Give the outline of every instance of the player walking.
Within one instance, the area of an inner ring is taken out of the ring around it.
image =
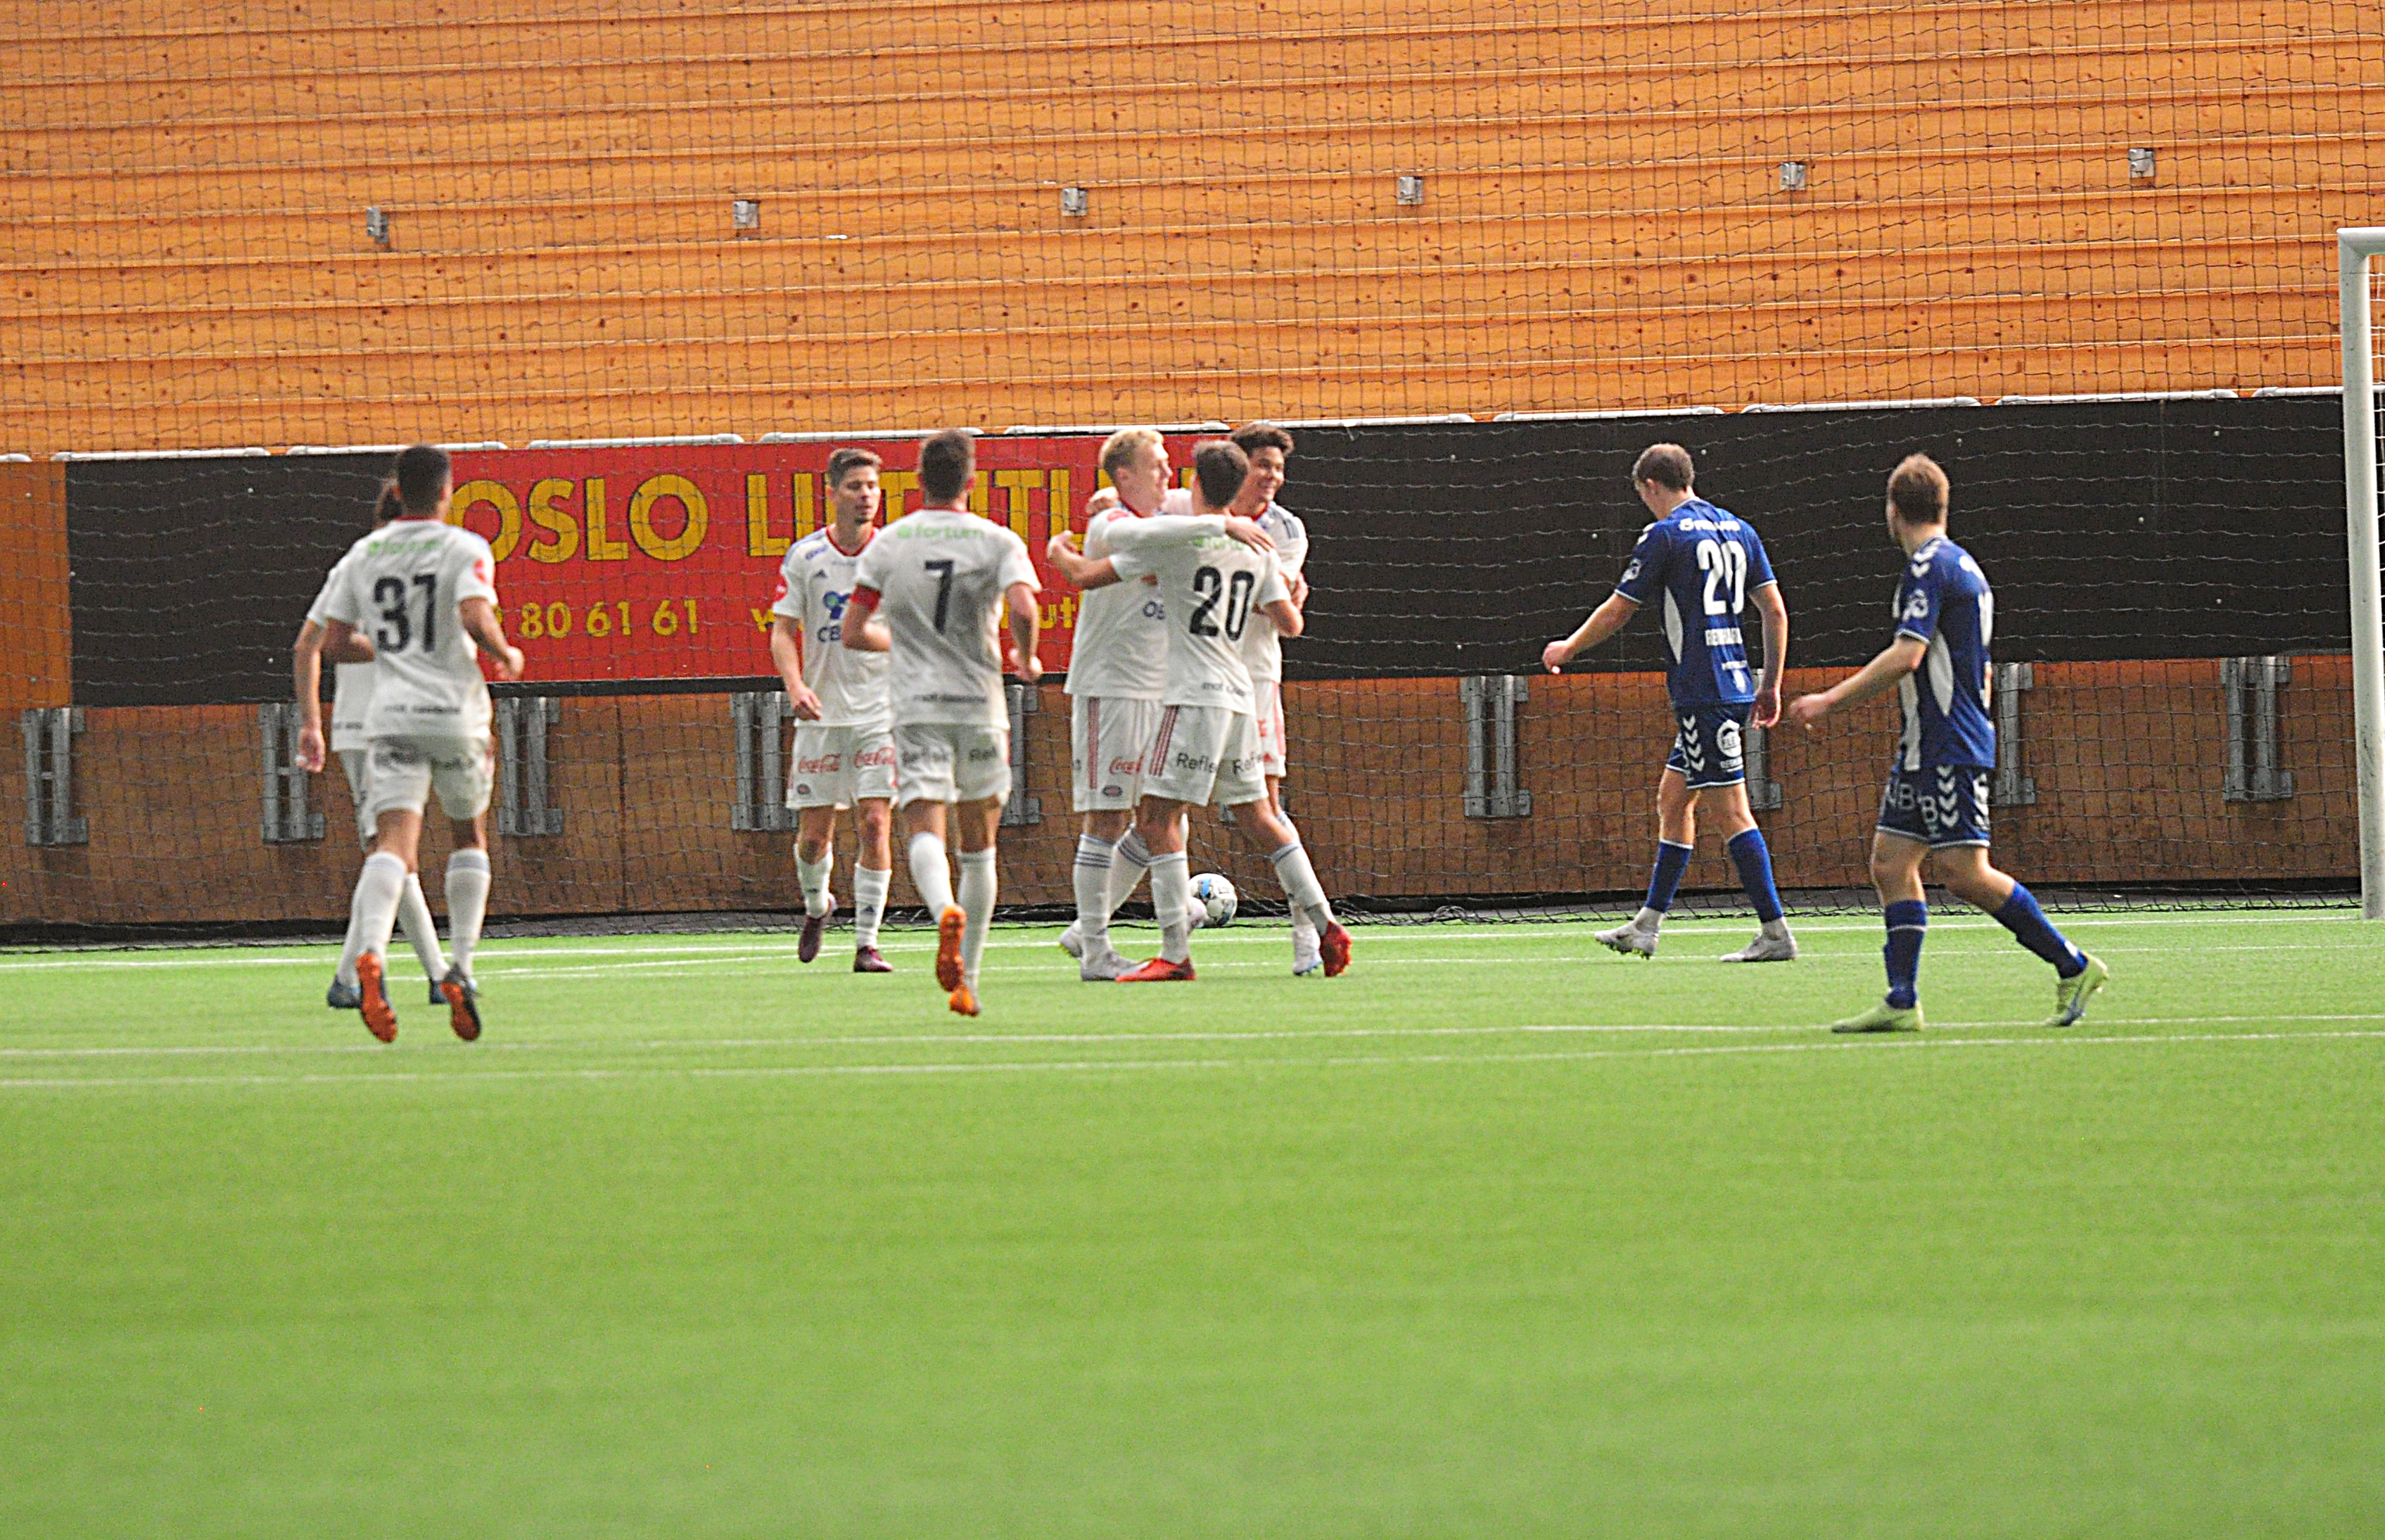
[[[334,657],[335,679],[329,750],[338,756],[351,792],[360,845],[368,855],[373,850],[377,833],[372,815],[365,717],[370,706],[375,671],[371,648],[362,636],[350,635],[345,649]],[[327,757],[320,702],[320,676],[330,598],[345,578],[346,556],[329,573],[293,645],[293,686],[303,722],[294,761],[310,774],[323,770]],[[407,871],[397,917],[424,970],[432,1007],[445,1003],[441,985],[448,968],[417,872]],[[351,920],[326,1004],[333,1009],[357,1009],[361,996],[356,969],[364,946],[359,916],[352,903]],[[403,509],[394,482],[383,482],[377,502],[373,527],[380,530]]]
[[[997,637],[997,616],[1005,610],[1020,678],[1032,683],[1042,673],[1036,652],[1040,588],[1025,545],[1014,532],[968,511],[966,499],[975,479],[973,442],[968,432],[947,429],[921,444],[918,471],[924,507],[881,532],[861,554],[840,641],[849,650],[889,653],[892,716],[909,868],[920,896],[939,920],[937,978],[955,1013],[977,1016],[980,960],[997,895],[995,840],[1002,809],[1010,793],[1008,719]],[[945,839],[950,807],[961,846],[959,904],[955,904]]]
[[[523,656],[506,641],[497,612],[492,553],[485,540],[444,520],[454,496],[449,457],[435,446],[418,444],[398,455],[394,474],[403,508],[395,520],[359,541],[343,561],[347,573],[326,603],[326,652],[342,651],[358,631],[368,633],[378,670],[365,727],[375,848],[363,863],[353,903],[365,946],[357,960],[361,1013],[376,1039],[393,1041],[398,1025],[383,987],[384,956],[407,876],[415,870],[424,809],[433,788],[453,824],[454,846],[445,875],[454,959],[440,985],[456,1035],[473,1041],[482,1030],[470,963],[484,919],[491,880],[484,825],[493,770],[490,695],[478,666],[479,645],[494,653],[501,678],[519,678]]]
[[[858,837],[855,870],[855,936],[854,972],[892,972],[876,942],[891,880],[891,809],[895,785],[895,759],[887,682],[888,656],[840,645],[858,560],[873,540],[880,501],[880,457],[865,449],[839,448],[826,467],[833,514],[831,524],[795,543],[783,558],[770,635],[771,653],[797,721],[785,805],[798,811],[796,866],[806,911],[797,958],[806,964],[818,957],[826,923],[837,906],[829,887],[837,812],[851,808]]]
[[[1775,887],[1767,846],[1747,803],[1742,751],[1743,734],[1750,721],[1769,729],[1779,718],[1779,682],[1787,651],[1789,617],[1761,542],[1753,527],[1694,494],[1692,457],[1679,444],[1657,444],[1642,452],[1631,472],[1635,491],[1655,520],[1642,532],[1617,589],[1572,635],[1547,645],[1542,658],[1550,671],[1617,632],[1652,595],[1660,596],[1671,667],[1667,687],[1679,731],[1658,786],[1659,850],[1642,908],[1631,920],[1594,938],[1625,956],[1654,957],[1660,926],[1694,851],[1700,795],[1714,791],[1728,848],[1761,923],[1760,934],[1725,962],[1792,960],[1797,952]],[[1764,667],[1760,679],[1751,674],[1742,632],[1744,608],[1751,595],[1763,620]]]
[[[1144,772],[1143,756],[1156,724],[1167,680],[1167,646],[1164,605],[1155,578],[1086,591],[1079,607],[1066,690],[1071,700],[1071,799],[1081,823],[1073,870],[1078,918],[1061,938],[1061,945],[1080,959],[1081,980],[1114,980],[1128,969],[1109,940],[1108,920],[1149,862],[1141,842],[1130,833]],[[1170,466],[1161,435],[1153,428],[1128,428],[1110,435],[1101,448],[1101,465],[1117,490],[1118,501],[1093,514],[1083,537],[1087,557],[1097,560],[1109,555],[1111,524],[1154,515],[1168,493]],[[1121,858],[1120,841],[1133,841]]]
[[[1995,764],[1994,725],[1989,710],[1992,593],[1976,559],[1946,537],[1950,483],[1942,469],[1927,456],[1914,454],[1900,463],[1888,481],[1888,532],[1908,558],[1892,610],[1895,632],[1890,645],[1856,672],[1827,691],[1799,696],[1788,708],[1789,720],[1808,727],[1835,707],[1897,689],[1904,730],[1888,781],[1870,856],[1871,875],[1883,905],[1888,995],[1880,1005],[1831,1026],[1838,1033],[1913,1031],[1925,1025],[1917,999],[1917,967],[1929,920],[1920,869],[1927,854],[1939,881],[1958,896],[1992,915],[2024,946],[2055,969],[2054,1008],[2044,1026],[2073,1025],[2110,975],[2105,963],[2079,950],[2053,927],[2029,890],[1989,862],[1989,776]]]
[[[1267,793],[1248,670],[1240,648],[1253,612],[1267,611],[1288,636],[1298,636],[1302,620],[1275,565],[1267,536],[1251,522],[1225,512],[1250,472],[1247,456],[1230,442],[1204,444],[1195,454],[1195,514],[1116,522],[1107,531],[1112,554],[1096,561],[1080,556],[1057,534],[1046,551],[1056,570],[1080,587],[1095,588],[1152,573],[1158,575],[1167,618],[1168,681],[1158,721],[1146,755],[1135,831],[1151,853],[1152,891],[1162,934],[1161,957],[1119,976],[1120,982],[1189,981],[1193,978],[1184,820],[1190,807],[1213,804],[1236,809],[1244,836],[1270,858],[1293,910],[1316,927],[1327,976],[1339,975],[1350,963],[1351,937],[1337,922],[1297,833],[1277,817]]]

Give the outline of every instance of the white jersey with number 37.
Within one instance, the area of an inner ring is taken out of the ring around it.
[[[890,694],[893,724],[949,724],[1008,727],[996,632],[1002,598],[1013,583],[1040,588],[1025,544],[1014,532],[971,512],[929,507],[882,529],[860,556],[855,570],[855,587],[874,591],[891,638]]]
[[[493,556],[486,541],[464,529],[429,519],[402,519],[359,540],[341,564],[346,574],[324,605],[328,618],[347,622],[376,648],[374,690],[365,724],[367,737],[418,735],[470,740],[486,737],[492,717],[488,690],[478,665],[478,647],[459,623],[459,607],[472,597],[496,604]]]

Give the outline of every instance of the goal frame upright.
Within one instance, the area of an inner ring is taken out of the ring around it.
[[[2372,260],[2385,254],[2385,227],[2339,228],[2346,505],[2362,902],[2365,920],[2385,920],[2385,602],[2380,602],[2378,419],[2370,294]]]

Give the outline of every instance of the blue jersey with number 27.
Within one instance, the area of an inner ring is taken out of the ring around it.
[[[1903,731],[1899,760],[1908,771],[1927,765],[1990,769],[1996,763],[1994,726],[1988,709],[1989,652],[1993,625],[1993,595],[1980,567],[1969,554],[1942,536],[1913,552],[1898,589],[1894,611],[1895,635],[1927,645],[1922,667],[1900,683]]]
[[[1747,593],[1776,582],[1760,539],[1751,525],[1701,498],[1692,497],[1643,530],[1617,592],[1642,606],[1661,595],[1663,626],[1672,663],[1667,686],[1677,712],[1705,707],[1744,705],[1754,699],[1755,671],[1742,628]]]

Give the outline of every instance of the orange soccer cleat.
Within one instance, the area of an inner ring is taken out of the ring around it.
[[[935,969],[938,984],[949,992],[959,990],[962,985],[962,938],[966,919],[963,909],[954,906],[943,910],[939,920],[939,936]]]
[[[1352,939],[1348,932],[1337,921],[1329,924],[1319,935],[1319,948],[1327,978],[1335,977],[1345,971],[1351,961]]]
[[[1118,983],[1160,982],[1192,982],[1195,978],[1194,968],[1191,961],[1175,962],[1163,958],[1153,959],[1118,976]]]
[[[964,983],[952,991],[948,999],[949,1008],[954,1013],[974,1018],[980,1014],[980,1008],[973,991]]]
[[[386,991],[382,959],[378,954],[367,950],[357,960],[360,1000],[359,1008],[368,1029],[376,1039],[385,1044],[394,1042],[398,1024]]]
[[[477,988],[460,968],[451,968],[438,987],[450,1010],[451,1027],[458,1038],[466,1042],[474,1042],[481,1036],[482,1026],[477,1005]]]

